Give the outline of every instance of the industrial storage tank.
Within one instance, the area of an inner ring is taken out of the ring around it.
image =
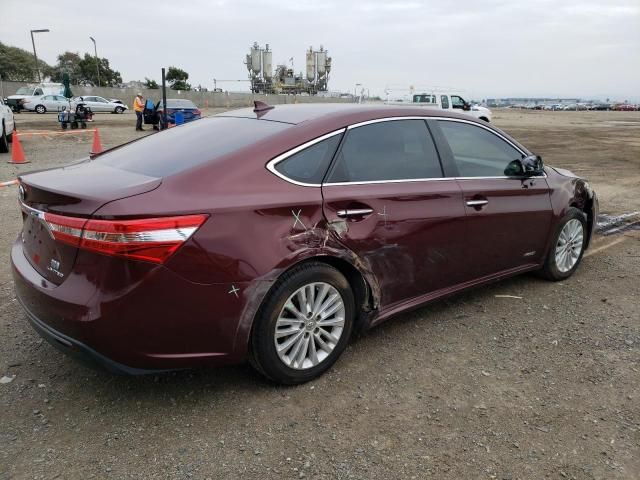
[[[316,68],[315,65],[315,54],[312,47],[310,47],[306,54],[306,73],[308,82],[313,82],[315,79]]]
[[[321,45],[320,50],[320,51],[316,53],[317,57],[317,71],[319,76],[325,75],[324,74],[326,70],[326,63],[327,53],[323,48]]]
[[[261,72],[261,50],[256,42],[250,50],[251,60],[251,70],[257,74]]]
[[[271,79],[273,74],[272,59],[272,53],[269,49],[269,45],[266,43],[266,47],[262,54],[263,75],[265,79]]]

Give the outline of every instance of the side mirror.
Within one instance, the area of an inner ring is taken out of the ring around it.
[[[506,176],[515,177],[528,177],[541,175],[544,171],[543,163],[541,157],[537,155],[531,155],[521,159],[517,159],[510,162],[505,169],[504,172]]]
[[[471,107],[471,105],[470,104],[465,102],[463,106],[463,111],[470,111]]]

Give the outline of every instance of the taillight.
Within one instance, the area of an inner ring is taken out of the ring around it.
[[[103,254],[147,261],[160,264],[165,262],[180,246],[190,238],[206,219],[207,215],[195,215],[114,221],[108,220],[97,220],[63,216],[49,213],[45,213],[44,218],[54,238],[59,241],[73,246]]]
[[[194,115],[201,115],[201,111],[199,109],[195,109],[193,112]]]

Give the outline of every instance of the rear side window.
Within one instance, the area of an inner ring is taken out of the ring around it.
[[[460,177],[495,177],[508,176],[507,168],[511,161],[522,158],[521,152],[516,149],[497,135],[481,127],[467,123],[439,120],[438,123],[451,149]]]
[[[155,177],[165,177],[210,162],[214,163],[216,159],[283,131],[292,125],[281,123],[245,118],[223,117],[210,117],[145,137],[97,157],[94,161],[125,170]]]
[[[298,182],[310,184],[320,184],[329,166],[334,153],[340,141],[341,135],[338,134],[316,143],[288,157],[274,166],[275,170],[287,177]]]
[[[396,120],[371,124],[355,128],[347,131],[347,136],[338,155],[328,181],[332,183],[422,179],[443,177],[437,153],[425,122],[421,120]]]

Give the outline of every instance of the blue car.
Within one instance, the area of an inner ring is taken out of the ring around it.
[[[166,115],[168,124],[177,124],[190,122],[201,118],[201,111],[192,101],[185,99],[167,99],[167,104]],[[167,127],[163,122],[163,116],[164,106],[161,99],[154,107],[150,101],[147,101],[144,112],[145,124],[152,124],[156,128],[163,129]]]

